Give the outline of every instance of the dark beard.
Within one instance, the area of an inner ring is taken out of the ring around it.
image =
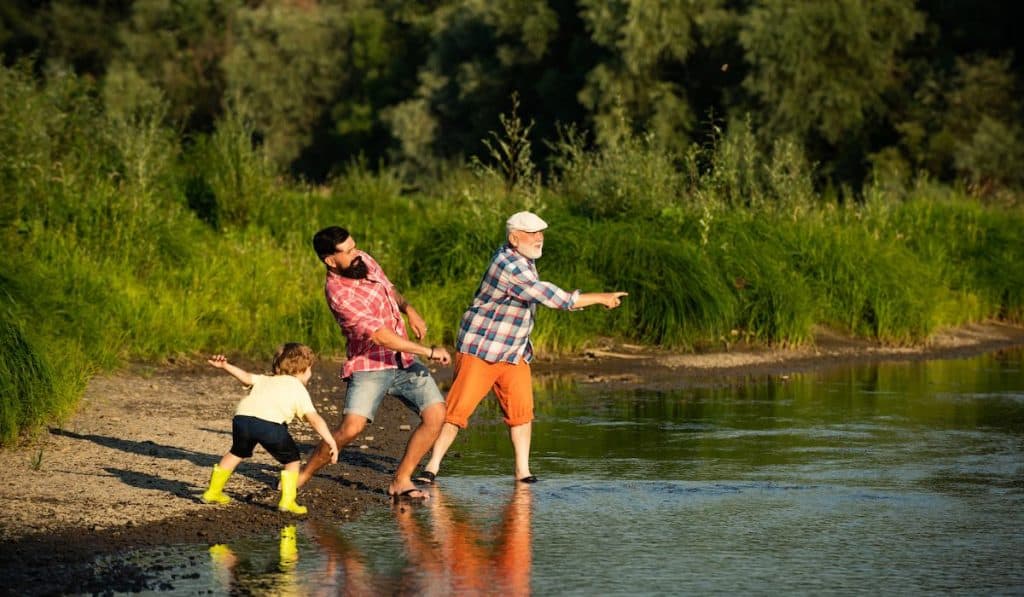
[[[361,257],[356,257],[348,268],[339,268],[338,273],[345,277],[353,279],[365,279],[368,274],[368,268]]]

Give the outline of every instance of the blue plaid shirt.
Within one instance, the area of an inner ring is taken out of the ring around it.
[[[472,304],[463,316],[456,345],[458,351],[492,363],[503,361],[516,364],[521,359],[532,360],[533,350],[529,337],[534,324],[536,306],[538,303],[550,308],[568,310],[572,309],[579,295],[579,290],[570,293],[550,283],[540,280],[533,260],[527,258],[507,244],[497,250],[477,290]]]

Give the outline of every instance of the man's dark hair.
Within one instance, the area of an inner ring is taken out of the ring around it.
[[[346,241],[350,235],[346,229],[336,226],[331,226],[321,230],[314,235],[312,241],[313,247],[319,258],[322,262],[327,257],[337,252],[337,245]]]

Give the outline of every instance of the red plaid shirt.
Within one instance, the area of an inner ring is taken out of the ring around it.
[[[370,336],[383,327],[387,327],[402,338],[408,338],[403,318],[396,299],[393,285],[375,260],[363,251],[357,251],[368,270],[366,279],[351,279],[328,270],[325,283],[325,293],[328,305],[347,340],[347,360],[343,367],[342,378],[350,378],[355,371],[373,371],[410,366],[415,361],[412,356],[387,349],[373,342]]]

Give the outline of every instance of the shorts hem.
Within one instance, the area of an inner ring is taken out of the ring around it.
[[[373,420],[373,416],[367,414],[363,412],[361,412],[351,409],[344,409],[342,415],[346,416],[350,414],[365,417],[370,424]]]
[[[428,408],[437,404],[447,407],[447,402],[443,397],[439,400],[435,400],[419,407],[419,412],[421,413]]]
[[[503,422],[509,427],[514,427],[530,423],[535,419],[531,417],[523,420],[509,420],[507,419]]]

